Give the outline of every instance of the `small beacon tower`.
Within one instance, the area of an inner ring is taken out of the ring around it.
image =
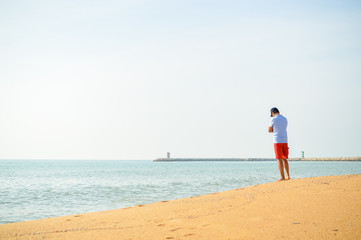
[[[170,152],[167,152],[167,157],[169,160],[170,156]]]

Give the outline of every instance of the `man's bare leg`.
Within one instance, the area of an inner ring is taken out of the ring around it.
[[[283,159],[277,159],[279,169],[281,177],[278,181],[280,181],[285,180],[284,171]]]
[[[286,171],[286,175],[285,179],[288,180],[290,179],[289,168],[288,160],[286,159],[282,159],[283,163],[283,165]]]

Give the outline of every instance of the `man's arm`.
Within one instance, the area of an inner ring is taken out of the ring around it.
[[[273,127],[269,126],[268,128],[268,132],[271,133],[273,132]]]

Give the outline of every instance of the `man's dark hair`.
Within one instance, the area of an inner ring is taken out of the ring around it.
[[[275,107],[271,109],[271,112],[275,113],[279,113],[279,110]]]
[[[279,113],[279,110],[275,107],[270,110],[271,114],[271,118],[272,117],[272,113]]]

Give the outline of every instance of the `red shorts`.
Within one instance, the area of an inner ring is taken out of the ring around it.
[[[289,150],[288,145],[288,143],[274,143],[274,148],[276,159],[288,159],[288,155],[289,153],[288,148]]]

